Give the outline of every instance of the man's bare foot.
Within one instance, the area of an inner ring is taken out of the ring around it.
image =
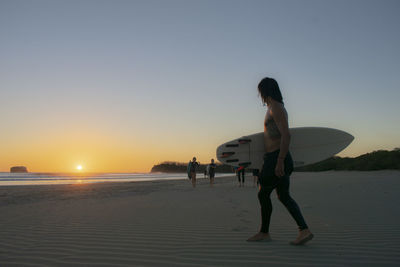
[[[299,231],[299,234],[296,240],[290,242],[291,245],[303,245],[307,242],[311,240],[314,236],[310,231],[309,229],[306,229]]]
[[[259,241],[269,241],[271,240],[271,236],[267,233],[260,232],[258,233],[257,234],[253,236],[248,239],[246,240],[250,242]]]

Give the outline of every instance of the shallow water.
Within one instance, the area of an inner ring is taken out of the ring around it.
[[[40,185],[63,184],[80,184],[85,183],[108,182],[125,182],[144,181],[167,180],[180,180],[187,179],[187,173],[18,173],[0,172],[0,186],[21,185]],[[233,174],[216,174],[216,177],[230,176]],[[198,173],[197,177],[202,179],[203,174]]]

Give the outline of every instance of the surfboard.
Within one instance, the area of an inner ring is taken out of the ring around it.
[[[337,129],[321,127],[297,127],[295,128],[290,128],[291,140],[289,150],[293,159],[295,167],[302,166],[318,162],[333,156],[347,147],[354,139],[352,135],[346,132]],[[242,167],[260,170],[262,168],[264,151],[264,132],[257,133],[245,136],[229,141],[217,147],[216,154],[219,161],[224,164],[230,165],[234,167]]]

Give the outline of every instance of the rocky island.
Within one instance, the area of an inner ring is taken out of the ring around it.
[[[10,172],[13,173],[27,173],[28,171],[26,167],[24,166],[14,166],[10,168]]]

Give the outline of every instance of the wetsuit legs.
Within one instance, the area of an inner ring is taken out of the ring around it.
[[[289,176],[285,176],[281,178],[280,177],[280,181],[277,186],[276,189],[278,196],[278,197],[281,202],[287,209],[293,218],[296,222],[300,230],[303,230],[308,228],[308,227],[303,217],[299,207],[295,200],[290,196],[289,191]]]
[[[262,187],[258,193],[258,197],[261,207],[261,227],[260,232],[267,233],[269,232],[270,218],[271,218],[272,210],[272,205],[270,197],[272,190],[264,189]]]
[[[245,179],[245,174],[244,170],[240,170],[237,174],[239,183],[243,183],[244,185]]]
[[[284,176],[279,178],[275,184],[270,186],[262,186],[258,194],[258,198],[261,206],[261,218],[262,220],[260,232],[269,233],[270,218],[272,213],[272,205],[270,197],[271,192],[276,188],[279,199],[282,203],[287,209],[296,222],[300,230],[307,229],[308,227],[295,200],[290,197],[289,190],[289,176]]]

